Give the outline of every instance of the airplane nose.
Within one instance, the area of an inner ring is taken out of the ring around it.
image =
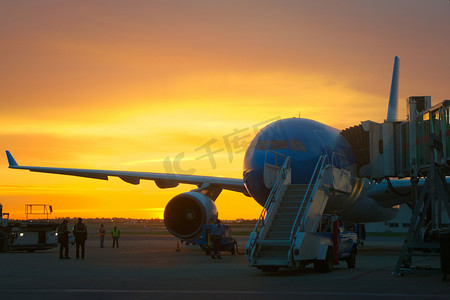
[[[244,172],[244,182],[248,191],[253,198],[263,207],[269,194],[270,190],[265,187],[263,177],[263,169],[255,169],[253,170],[248,170]]]
[[[244,169],[243,176],[244,182],[248,191],[253,198],[263,207],[269,194],[270,190],[265,187],[264,182],[264,165],[265,151],[252,151],[247,153],[244,162]]]

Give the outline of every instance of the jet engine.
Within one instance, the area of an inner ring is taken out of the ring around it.
[[[166,206],[164,213],[164,219],[165,225],[169,232],[175,236],[182,239],[189,239],[197,236],[201,233],[203,225],[209,223],[213,223],[217,220],[218,212],[215,203],[207,196],[198,192],[187,192],[176,196],[170,200]]]

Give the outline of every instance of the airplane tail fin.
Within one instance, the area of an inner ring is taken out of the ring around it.
[[[399,67],[399,59],[396,55],[394,61],[393,75],[392,78],[388,109],[387,116],[387,121],[397,121],[398,99],[398,89]]]
[[[6,150],[6,153],[9,165],[10,168],[15,167],[19,166],[18,165],[14,158],[10,152],[11,151]]]

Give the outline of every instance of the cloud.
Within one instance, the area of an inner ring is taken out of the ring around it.
[[[0,2],[0,26],[2,66],[0,70],[0,96],[2,103],[0,114],[0,149],[10,149],[20,164],[52,166],[146,170],[164,172],[163,159],[185,151],[184,169],[195,168],[197,173],[241,177],[243,159],[237,154],[231,164],[226,150],[217,156],[217,169],[212,169],[208,159],[195,160],[200,154],[196,149],[215,138],[217,149],[224,148],[223,137],[237,129],[245,129],[265,120],[300,116],[320,121],[341,130],[365,120],[382,121],[385,116],[394,55],[401,57],[400,98],[415,94],[432,94],[434,103],[448,97],[449,39],[448,2],[393,1],[308,1],[149,1],[131,0],[87,3],[62,2],[50,5],[45,1]],[[22,189],[24,199],[38,199],[43,194],[58,202],[58,192],[63,200],[79,201],[93,210],[107,204],[112,192],[116,203],[130,198],[125,191],[130,191],[137,203],[147,204],[150,194],[166,202],[173,190],[163,195],[152,185],[131,186],[114,179],[107,183],[85,179],[8,170],[4,158],[0,162],[3,191],[9,192]],[[232,216],[234,208],[225,204],[220,210]],[[225,196],[226,201],[238,205],[235,198]],[[48,183],[65,185],[60,190]],[[82,196],[73,190],[86,192]]]

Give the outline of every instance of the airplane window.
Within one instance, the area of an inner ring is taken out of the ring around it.
[[[272,141],[268,140],[259,140],[256,145],[255,149],[258,150],[265,150],[269,149],[270,143]]]
[[[289,147],[289,141],[285,140],[273,140],[271,144],[271,149],[273,150],[277,150],[288,149]]]
[[[303,152],[307,151],[305,146],[304,145],[300,140],[296,139],[292,139],[288,142],[290,142],[290,148],[295,151],[303,151]]]

